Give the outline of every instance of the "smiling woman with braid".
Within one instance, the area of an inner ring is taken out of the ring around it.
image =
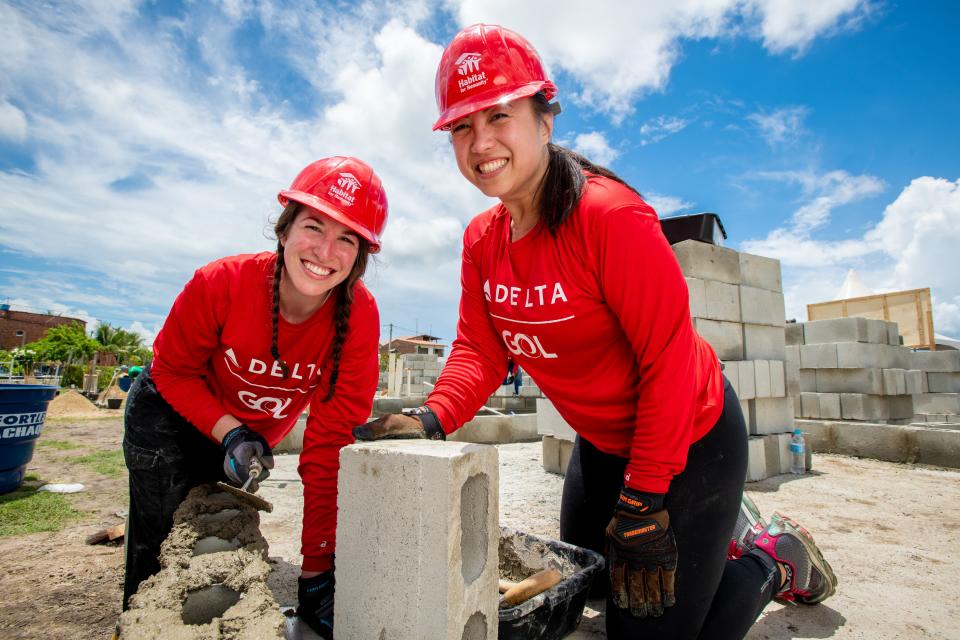
[[[136,379],[127,401],[123,444],[130,480],[124,610],[142,581],[157,572],[160,546],[172,527],[173,512],[193,486],[224,479],[240,487],[250,478],[251,465],[262,467],[261,482],[273,466],[272,449],[293,427],[302,411],[310,405],[299,469],[304,484],[303,561],[299,589],[299,616],[324,637],[332,636],[337,473],[340,448],[353,440],[349,429],[369,416],[378,378],[379,315],[375,301],[361,281],[370,254],[378,251],[387,216],[387,202],[380,180],[368,165],[354,158],[334,157],[311,163],[278,195],[283,210],[274,228],[278,243],[276,252],[227,257],[200,268],[179,295],[155,341],[153,365]]]

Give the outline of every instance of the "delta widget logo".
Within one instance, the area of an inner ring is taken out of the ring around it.
[[[336,183],[330,187],[328,194],[335,197],[348,206],[352,206],[355,202],[356,192],[362,185],[355,176],[348,172],[339,173],[340,176]]]
[[[458,73],[461,77],[458,81],[458,86],[461,93],[478,88],[487,84],[487,78],[486,73],[480,70],[480,65],[481,55],[476,53],[465,52],[454,62]]]

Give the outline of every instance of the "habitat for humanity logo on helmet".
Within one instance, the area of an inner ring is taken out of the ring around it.
[[[352,206],[355,201],[355,193],[360,186],[362,186],[359,180],[349,172],[339,173],[340,177],[335,184],[330,187],[328,194],[334,196],[343,202],[346,206]]]
[[[479,63],[481,58],[480,54],[467,52],[459,56],[455,63],[459,75],[464,77],[458,80],[458,86],[461,93],[485,85],[487,81],[486,73],[480,71]]]

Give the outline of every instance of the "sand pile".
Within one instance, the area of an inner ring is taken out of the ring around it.
[[[48,406],[47,413],[47,417],[60,417],[91,414],[95,414],[99,412],[95,405],[76,390],[66,390],[61,392]]]

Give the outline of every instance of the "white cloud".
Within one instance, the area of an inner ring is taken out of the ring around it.
[[[619,156],[619,151],[611,147],[606,138],[602,132],[593,131],[585,134],[578,134],[575,139],[573,145],[573,149],[579,153],[585,156],[592,161],[602,166],[608,166]]]
[[[661,194],[654,192],[643,192],[643,196],[645,201],[650,204],[661,218],[680,213],[693,207],[694,203],[689,202],[679,197]]]
[[[751,121],[759,130],[761,134],[770,146],[774,146],[794,142],[804,133],[803,122],[808,113],[808,108],[801,106],[781,108],[768,113],[763,111],[747,115],[747,120]]]
[[[765,238],[743,242],[741,248],[746,251],[779,258],[784,266],[784,283],[789,315],[805,318],[805,304],[835,299],[847,269],[856,266],[869,286],[879,292],[930,287],[933,295],[935,329],[941,333],[960,335],[960,270],[955,268],[957,248],[960,244],[960,181],[929,177],[915,178],[884,210],[880,219],[860,236],[841,240],[823,240],[812,237],[811,230],[827,226],[828,218],[822,214],[824,207],[815,202],[827,197],[835,206],[857,200],[879,192],[881,186],[872,182],[869,176],[838,176],[833,172],[820,176],[802,173],[808,184],[828,185],[828,193],[816,196],[813,203],[800,208],[794,216],[791,226],[774,230]]]
[[[659,141],[684,129],[689,123],[689,121],[681,118],[670,116],[660,116],[643,124],[640,128],[641,139],[640,143],[642,147]]]
[[[858,18],[869,10],[869,0],[809,0],[802,2],[787,0],[675,0],[669,3],[647,0],[626,3],[613,0],[597,0],[587,3],[577,0],[530,1],[521,3],[508,0],[448,0],[463,26],[480,22],[502,24],[522,34],[533,43],[548,65],[571,73],[583,86],[574,98],[611,114],[616,121],[632,112],[632,102],[639,95],[666,87],[672,67],[681,59],[683,40],[718,39],[742,35],[761,39],[769,52],[802,54],[816,37],[856,27]],[[571,88],[560,87],[571,95]]]
[[[27,136],[28,125],[24,113],[18,108],[12,104],[6,101],[0,101],[0,139],[5,139],[16,142],[23,142]]]

